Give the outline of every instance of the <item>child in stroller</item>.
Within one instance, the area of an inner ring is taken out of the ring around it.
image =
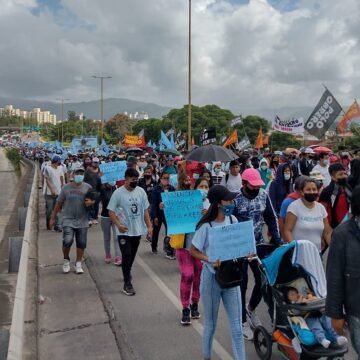
[[[339,336],[332,327],[330,318],[329,318],[323,314],[319,314],[319,316],[315,316],[312,314],[305,314],[304,319],[309,329],[314,335],[316,339],[324,348],[328,348],[332,344],[340,346],[344,346],[348,343],[347,338],[343,336]],[[299,291],[294,287],[285,287],[283,290],[285,293],[287,300],[292,304],[304,304],[319,299],[309,290],[311,289],[306,289],[306,294],[304,295],[299,293]]]

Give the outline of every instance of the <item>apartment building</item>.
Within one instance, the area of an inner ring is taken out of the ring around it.
[[[26,120],[30,120],[37,123],[38,125],[45,124],[51,124],[56,125],[56,115],[47,110],[43,111],[39,108],[33,108],[32,110],[28,111],[15,108],[13,105],[5,105],[4,107],[0,107],[0,116],[21,116]]]

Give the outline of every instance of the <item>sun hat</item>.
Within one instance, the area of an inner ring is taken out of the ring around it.
[[[243,181],[247,181],[251,186],[261,186],[265,185],[261,178],[260,174],[257,170],[253,168],[249,168],[244,171],[241,176]]]
[[[219,202],[222,200],[227,201],[232,200],[236,197],[237,193],[231,192],[225,187],[221,185],[216,185],[212,187],[211,187],[208,193],[207,197],[209,200],[211,204]]]

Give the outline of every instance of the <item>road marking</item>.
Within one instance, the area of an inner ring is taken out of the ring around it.
[[[173,304],[177,308],[179,308],[179,300],[167,286],[160,278],[144,261],[138,254],[135,260],[137,264],[143,268],[143,269],[156,284],[164,294]],[[214,352],[218,355],[221,360],[232,360],[233,358],[219,342],[214,338],[213,343],[213,348]],[[198,332],[201,337],[202,337],[204,326],[199,322],[193,322],[192,324],[194,329]]]

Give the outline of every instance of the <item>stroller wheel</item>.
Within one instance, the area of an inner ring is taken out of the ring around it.
[[[272,352],[272,339],[270,335],[267,331],[263,326],[257,326],[254,331],[254,344],[256,352],[259,358],[263,360],[268,360],[271,358]]]

